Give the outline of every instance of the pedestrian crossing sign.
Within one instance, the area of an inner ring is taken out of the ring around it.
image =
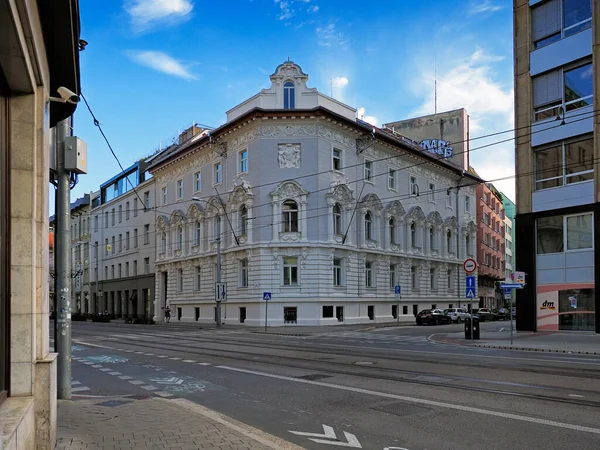
[[[263,300],[267,301],[271,300],[271,293],[269,292],[264,292],[263,295]]]

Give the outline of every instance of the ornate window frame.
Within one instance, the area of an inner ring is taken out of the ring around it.
[[[272,237],[273,241],[286,242],[306,241],[308,236],[307,227],[307,199],[308,193],[297,181],[288,180],[281,183],[275,191],[271,192],[273,209],[273,222],[272,229],[273,235]],[[298,232],[288,232],[282,231],[282,217],[281,215],[283,204],[286,200],[291,200],[295,201],[298,207]]]

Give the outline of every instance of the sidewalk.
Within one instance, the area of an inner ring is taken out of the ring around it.
[[[57,450],[106,449],[130,450],[135,449],[171,449],[176,450],[217,449],[278,449],[301,450],[302,448],[184,399],[170,400],[152,397],[126,396],[76,400],[58,400],[58,411]]]
[[[513,331],[513,341],[511,345],[510,328],[509,322],[503,331],[489,331],[481,330],[480,340],[473,341],[465,339],[463,331],[456,333],[441,333],[433,335],[431,339],[438,342],[487,348],[507,349],[512,350],[565,353],[595,355],[600,355],[600,335],[593,332],[572,332],[568,331],[550,332],[521,332]]]

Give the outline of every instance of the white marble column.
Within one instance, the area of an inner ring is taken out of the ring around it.
[[[436,230],[436,236],[438,256],[442,256],[443,254],[444,243],[443,228],[437,225]]]
[[[274,196],[273,201],[273,210],[272,233],[272,241],[278,241],[278,233],[280,228],[280,224],[281,218],[279,210],[280,205],[279,204],[279,198]]]
[[[247,243],[252,243],[253,241],[253,224],[254,224],[252,208],[252,204],[247,204],[247,212],[248,220],[246,225],[247,231]]]
[[[352,210],[350,209],[344,209],[343,214],[344,219],[342,223],[342,233],[345,234],[347,229],[348,231],[346,239],[346,244],[351,244],[353,240],[352,238],[353,234],[353,228],[356,229],[356,228],[355,224],[351,224],[350,223],[351,218],[352,216]],[[347,227],[349,223],[351,227]],[[358,238],[357,241],[358,243]]]
[[[396,236],[398,236],[397,244],[400,248],[401,251],[406,250],[405,240],[406,238],[406,225],[404,221],[397,221],[396,225],[398,229],[397,228]]]
[[[301,222],[300,226],[301,232],[301,240],[306,241],[308,240],[308,230],[307,207],[307,201],[306,196],[302,196],[300,203],[300,213],[301,217],[300,218]]]
[[[422,248],[422,253],[425,255],[429,255],[431,250],[430,247],[429,227],[426,223],[426,225],[424,225],[422,229],[422,233],[421,233],[424,240]]]
[[[334,223],[333,210],[334,204],[330,202],[328,202],[327,207],[327,233],[329,243],[334,241],[334,226],[333,221]]]
[[[383,241],[380,245],[382,249],[389,250],[391,249],[391,241],[392,239],[390,227],[389,225],[390,219],[389,213],[386,212],[382,215],[383,219]]]

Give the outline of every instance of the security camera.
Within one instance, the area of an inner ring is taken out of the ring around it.
[[[50,101],[65,103],[77,104],[80,100],[79,96],[69,89],[61,85],[57,90],[61,98],[52,97],[48,97]]]
[[[69,89],[63,86],[62,86],[57,89],[57,91],[61,97],[64,101],[69,103],[74,104],[78,103],[80,101],[80,97],[72,91]]]

